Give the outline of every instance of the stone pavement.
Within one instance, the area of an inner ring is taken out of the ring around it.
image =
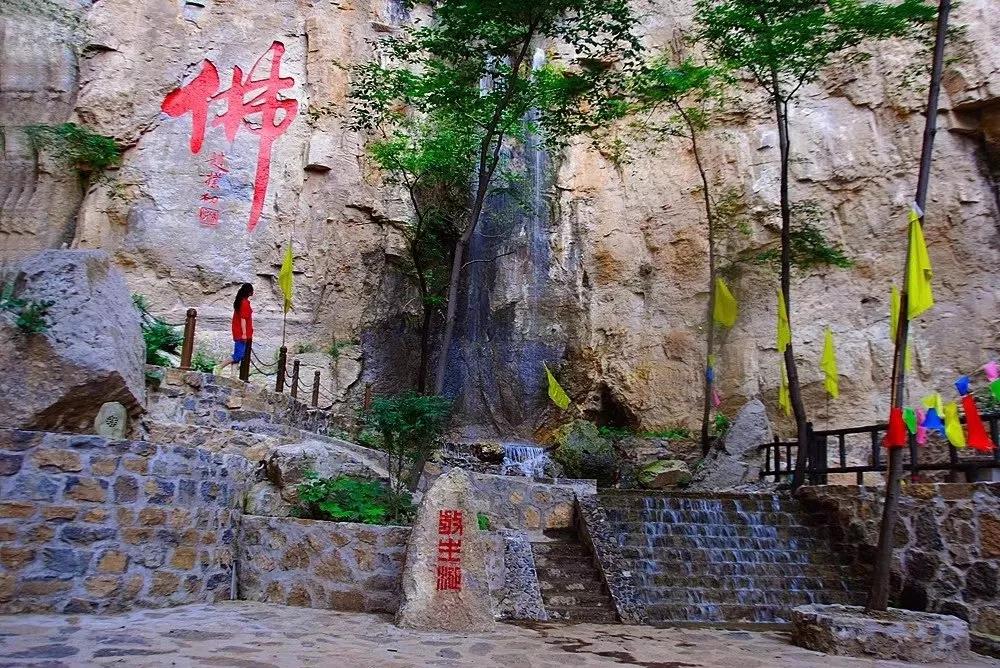
[[[434,666],[461,666],[527,668],[582,666],[638,666],[646,668],[825,668],[848,667],[888,668],[907,664],[830,657],[790,646],[786,633],[620,626],[539,624],[529,628],[500,624],[496,633],[464,635],[409,631],[392,626],[389,617],[243,602],[213,604],[201,604],[107,616],[20,615],[0,617],[0,666],[69,666],[214,666],[238,668],[265,668],[275,666],[327,666],[338,668]],[[962,662],[947,665],[1000,667],[1000,662],[975,655]]]

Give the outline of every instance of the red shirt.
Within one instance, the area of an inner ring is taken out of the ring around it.
[[[235,311],[232,319],[232,335],[234,341],[252,339],[253,335],[252,315],[252,311],[249,299],[244,299],[241,303],[238,311]],[[245,336],[240,333],[245,327]],[[246,321],[243,326],[240,322],[241,319]]]

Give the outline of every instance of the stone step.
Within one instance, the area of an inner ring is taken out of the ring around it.
[[[559,579],[539,580],[539,587],[543,594],[547,592],[566,592],[570,593],[579,592],[592,592],[599,591],[606,595],[608,594],[604,582],[600,577],[595,575],[594,577],[585,580],[569,579]]]
[[[718,605],[647,604],[646,611],[649,622],[655,624],[667,624],[672,621],[689,622],[754,622],[787,623],[791,616],[790,608],[782,606],[764,605],[759,606],[726,604]]]
[[[572,606],[550,606],[546,605],[546,611],[549,617],[550,621],[563,621],[579,623],[587,622],[609,624],[613,624],[618,622],[617,614],[613,608],[584,608]]]
[[[645,571],[670,570],[676,562],[695,562],[713,564],[743,563],[748,564],[822,564],[839,565],[839,561],[833,553],[795,550],[743,550],[703,548],[657,548],[621,547],[620,552],[622,557],[636,562],[636,568]]]
[[[809,603],[836,603],[856,605],[864,605],[866,595],[863,591],[831,590],[822,590],[776,591],[757,589],[714,589],[684,586],[680,587],[641,587],[645,600],[653,604],[696,605],[782,606],[789,608]]]
[[[676,523],[636,523],[618,523],[613,525],[624,535],[642,535],[653,536],[670,535],[700,537],[740,537],[763,538],[819,538],[829,535],[825,526],[788,525],[780,527],[743,525]]]
[[[561,581],[569,581],[573,582],[582,581],[592,581],[596,578],[599,578],[599,572],[590,564],[571,563],[556,565],[538,565],[536,562],[536,572],[539,580]]]
[[[835,591],[862,591],[868,586],[868,580],[860,577],[846,578],[838,573],[820,577],[810,576],[727,576],[683,575],[672,573],[660,573],[642,576],[644,590],[648,589],[682,587],[697,587],[711,589],[756,589],[770,591],[830,590]]]
[[[554,566],[560,566],[564,565],[568,566],[585,564],[592,566],[593,560],[591,555],[581,550],[580,553],[563,555],[564,554],[545,554],[535,555],[535,562],[536,566],[543,566],[547,565]]]
[[[775,538],[702,536],[664,535],[642,535],[631,534],[622,536],[620,545],[624,547],[646,548],[652,556],[659,548],[699,548],[714,549],[755,550],[830,551],[829,542],[807,537],[786,539]]]
[[[823,514],[815,514],[784,512],[764,512],[746,513],[691,510],[687,511],[653,510],[630,510],[607,510],[606,514],[610,524],[616,526],[642,524],[697,524],[743,526],[766,526],[773,527],[796,526],[815,526],[822,525],[828,520]]]
[[[659,574],[681,577],[815,577],[850,578],[855,574],[851,567],[841,564],[809,564],[742,563],[668,562],[661,564],[643,561],[629,561],[631,569],[641,574]]]
[[[589,593],[543,592],[542,600],[546,607],[550,606],[561,607],[603,608],[609,608],[613,610],[614,606],[610,598],[607,594],[599,593]]]
[[[551,541],[553,542],[535,543],[531,544],[533,554],[535,555],[536,559],[540,556],[555,557],[578,558],[581,556],[589,556],[590,553],[584,545],[580,543],[571,543],[560,541]]]

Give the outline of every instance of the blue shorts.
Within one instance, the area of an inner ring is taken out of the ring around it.
[[[234,349],[232,357],[232,363],[242,362],[247,353],[247,341],[243,340],[243,341],[238,340],[234,342]]]

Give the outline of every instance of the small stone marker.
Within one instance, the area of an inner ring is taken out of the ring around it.
[[[474,505],[472,480],[464,470],[455,468],[437,479],[423,497],[409,539],[403,577],[403,601],[396,616],[396,624],[406,628],[471,632],[489,632],[495,629],[495,619],[487,572],[487,552],[493,545],[479,529]]]
[[[126,409],[121,403],[115,402],[106,402],[100,408],[94,422],[95,432],[102,437],[114,439],[124,439],[128,418]]]

